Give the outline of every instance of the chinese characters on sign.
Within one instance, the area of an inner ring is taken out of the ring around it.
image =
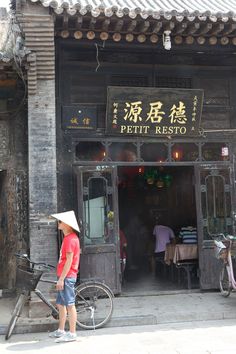
[[[62,116],[62,127],[65,129],[73,129],[92,130],[96,129],[97,117],[97,112],[96,107],[82,106],[65,106],[63,107]]]
[[[160,136],[191,136],[199,134],[200,121],[202,108],[203,94],[203,90],[179,89],[137,88],[116,87],[108,87],[107,121],[106,132],[110,134],[131,135]]]

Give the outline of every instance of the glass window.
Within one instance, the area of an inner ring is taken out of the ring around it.
[[[229,150],[227,146],[223,143],[205,143],[202,147],[202,158],[207,161],[225,161],[229,160]]]
[[[132,143],[120,143],[116,142],[118,143],[112,143],[109,147],[109,156],[112,161],[118,161],[131,162],[135,162],[137,159],[137,150],[136,146]]]
[[[173,144],[172,147],[172,160],[177,162],[180,161],[195,161],[197,160],[199,156],[199,152],[198,145],[197,145],[193,143],[186,143],[184,144]]]
[[[102,173],[97,172],[97,173],[84,172],[83,177],[83,206],[84,234],[84,244],[87,245],[96,244],[113,243],[115,242],[114,235],[115,235],[114,228],[114,215],[112,194],[111,179],[111,174],[106,172]]]
[[[213,234],[224,233],[227,231],[226,220],[226,204],[224,186],[225,186],[225,182],[223,177],[219,175],[212,175],[206,177],[206,181],[207,209],[207,226],[209,234]]]
[[[141,151],[141,157],[143,160],[144,161],[163,162],[167,160],[168,156],[168,149],[167,145],[163,144],[151,143],[146,143],[142,144],[140,149]]]
[[[76,146],[76,157],[78,160],[87,161],[100,161],[104,160],[105,156],[105,149],[104,145],[100,142],[95,142],[89,141],[91,142],[79,142]]]

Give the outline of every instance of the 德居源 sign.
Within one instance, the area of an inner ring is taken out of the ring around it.
[[[106,133],[118,135],[157,136],[195,136],[199,135],[200,124],[203,100],[203,90],[197,89],[168,89],[141,87],[108,87],[106,120]]]

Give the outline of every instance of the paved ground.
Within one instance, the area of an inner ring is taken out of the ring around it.
[[[105,328],[94,331],[78,331],[78,340],[75,342],[59,344],[55,343],[53,339],[49,338],[47,333],[21,334],[13,335],[7,343],[1,335],[0,337],[0,350],[1,354],[17,353],[44,354],[51,354],[55,352],[58,354],[63,354],[66,352],[72,354],[148,354],[235,354],[236,350],[235,338],[236,328],[236,320],[220,320],[216,321],[195,321],[180,323],[163,324],[148,326]]]
[[[192,292],[186,290],[181,292],[163,292],[157,295],[153,295],[152,293],[133,296],[122,296],[114,298],[114,310],[112,318],[107,327],[113,327],[130,326],[164,324],[180,322],[234,319],[236,322],[236,293],[232,293],[229,298],[225,298],[218,292],[202,292],[198,291]],[[57,321],[50,318],[41,317],[35,318],[29,318],[27,315],[27,308],[24,313],[17,323],[16,330],[17,333],[36,332],[51,330],[57,325]],[[4,334],[6,330],[6,326],[9,321],[14,304],[14,299],[0,299],[0,334]]]

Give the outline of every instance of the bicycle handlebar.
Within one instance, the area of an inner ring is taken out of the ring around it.
[[[220,240],[228,240],[232,241],[236,240],[236,236],[233,235],[220,233],[220,234],[211,235],[211,236],[215,241],[215,239]]]
[[[19,258],[20,259],[28,261],[28,262],[34,266],[35,265],[43,266],[44,267],[49,269],[51,268],[55,268],[55,266],[53,266],[53,265],[42,262],[35,262],[30,259],[27,254],[23,254],[15,253],[15,257]]]

